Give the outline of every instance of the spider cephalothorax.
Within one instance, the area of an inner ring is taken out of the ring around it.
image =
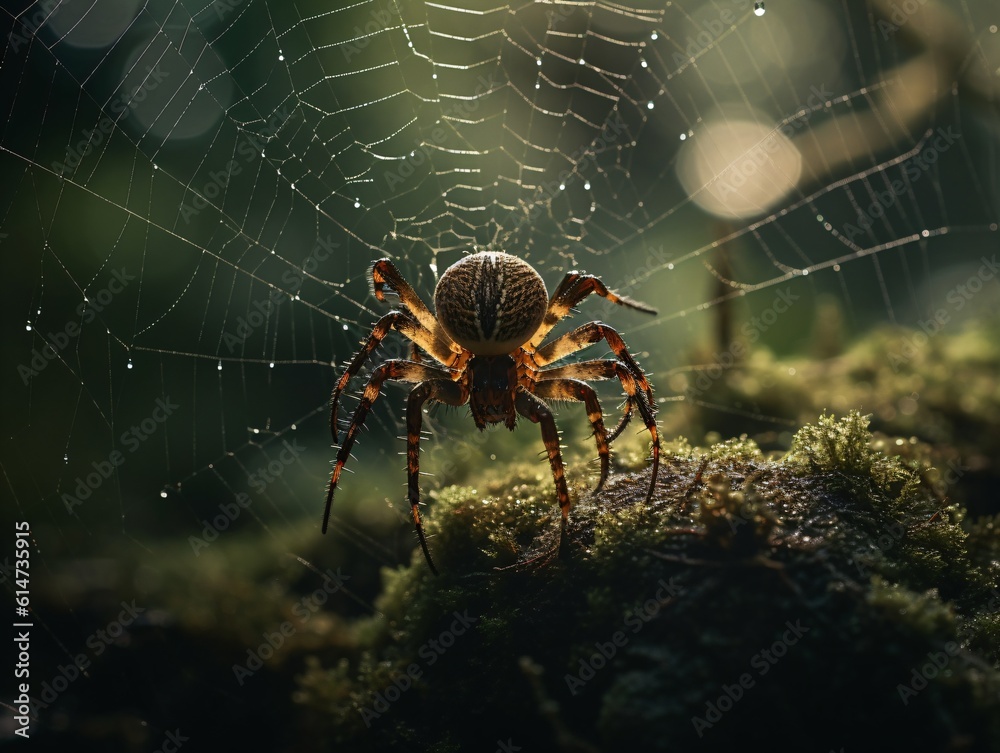
[[[414,343],[414,358],[386,360],[372,372],[338,452],[327,495],[322,531],[326,533],[335,488],[357,435],[385,380],[417,383],[409,395],[406,412],[408,496],[421,548],[432,571],[437,573],[427,547],[419,515],[419,444],[423,404],[429,400],[456,406],[468,404],[478,429],[500,422],[513,431],[518,414],[539,425],[554,478],[564,534],[570,505],[555,422],[544,399],[583,401],[594,432],[600,463],[599,491],[609,473],[609,444],[629,422],[635,407],[652,436],[652,472],[647,500],[653,494],[659,461],[659,444],[652,387],[617,332],[605,323],[591,322],[541,345],[552,328],[589,294],[595,293],[617,304],[653,314],[654,309],[608,290],[597,277],[570,271],[549,298],[542,278],[528,263],[502,252],[481,252],[465,257],[444,271],[434,292],[435,317],[387,258],[375,262],[371,271],[374,294],[383,301],[385,285],[398,294],[401,307],[383,316],[332,390],[331,429],[335,443],[338,437],[337,412],[340,394],[390,330],[396,330]],[[624,413],[614,430],[607,432],[598,398],[586,381],[617,378],[627,394]],[[555,366],[550,365],[602,339],[606,342],[616,357]],[[419,359],[418,347],[437,363],[431,364]]]

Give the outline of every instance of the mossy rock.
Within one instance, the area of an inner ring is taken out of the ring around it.
[[[700,451],[680,442],[664,455],[652,502],[646,503],[649,468],[616,475],[602,492],[577,498],[562,556],[558,556],[558,511],[543,473],[517,473],[486,488],[454,487],[441,491],[426,522],[432,552],[442,575],[434,578],[417,550],[409,567],[384,571],[384,590],[376,604],[382,615],[358,622],[354,649],[310,660],[296,692],[308,733],[332,750],[416,749],[439,751],[537,750],[610,751],[622,749],[688,751],[743,749],[749,742],[776,750],[864,750],[908,747],[924,750],[1000,750],[1000,620],[998,590],[1000,528],[992,518],[964,526],[962,509],[941,498],[918,464],[876,450],[865,418],[854,412],[840,420],[826,415],[798,432],[784,458],[767,458],[750,440],[735,440]]]

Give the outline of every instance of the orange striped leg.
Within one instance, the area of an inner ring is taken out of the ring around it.
[[[597,342],[605,340],[618,360],[627,366],[644,391],[649,402],[653,403],[653,398],[651,386],[642,369],[629,352],[627,346],[619,333],[609,325],[597,321],[584,324],[574,330],[559,337],[537,350],[534,356],[535,364],[540,367],[556,362]]]
[[[406,417],[407,427],[407,451],[408,495],[413,519],[419,542],[426,560],[433,574],[438,574],[428,549],[418,509],[420,503],[419,470],[419,445],[423,406],[428,399],[454,406],[463,405],[468,399],[467,391],[464,386],[450,380],[433,379],[420,384],[413,388],[408,397]]]
[[[382,384],[388,380],[407,382],[421,382],[433,379],[450,379],[449,373],[441,369],[397,359],[384,362],[375,370],[366,386],[346,432],[345,439],[338,452],[328,490],[322,528],[322,532],[326,534],[333,499],[338,481],[356,438],[372,405],[379,396]]]
[[[656,314],[656,310],[645,304],[625,296],[621,296],[609,290],[598,277],[573,271],[568,273],[550,297],[548,308],[542,323],[531,339],[531,345],[537,348],[554,326],[563,318],[569,314],[571,309],[592,293],[596,294],[616,304],[647,313]]]
[[[335,443],[338,436],[337,417],[339,398],[342,392],[347,386],[351,378],[359,372],[370,355],[391,331],[395,330],[413,342],[415,353],[417,344],[443,365],[450,366],[456,357],[447,346],[434,338],[432,334],[422,327],[406,313],[401,311],[392,311],[380,318],[373,328],[372,333],[356,354],[334,387],[331,397],[331,409],[330,424],[332,437]]]
[[[400,301],[418,322],[438,340],[456,352],[461,349],[451,339],[420,297],[403,277],[389,258],[383,258],[375,262],[370,272],[374,294],[379,301],[385,301],[384,289],[386,285],[398,295]]]
[[[600,464],[600,476],[595,491],[601,491],[608,476],[610,461],[609,442],[607,432],[604,425],[601,407],[595,391],[584,382],[573,379],[542,380],[535,384],[534,392],[538,397],[559,400],[574,400],[584,402],[594,432]]]
[[[618,378],[630,401],[638,410],[652,439],[652,471],[650,485],[646,500],[650,501],[654,491],[658,470],[660,450],[660,442],[655,417],[655,404],[647,401],[647,392],[641,389],[636,377],[626,365],[613,359],[602,359],[589,361],[548,369],[538,374],[546,379],[577,379],[587,381]],[[622,427],[615,428],[615,436]]]
[[[542,400],[527,392],[519,391],[515,399],[516,411],[533,423],[540,424],[543,441],[547,452],[556,487],[557,499],[562,512],[560,550],[565,539],[570,503],[559,441],[559,435],[551,411]]]

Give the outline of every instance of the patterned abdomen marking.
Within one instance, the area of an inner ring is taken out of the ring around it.
[[[529,340],[541,323],[547,309],[548,297],[543,280],[532,267],[515,256],[498,252],[481,252],[464,258],[447,269],[435,288],[434,301],[438,321],[452,339],[475,354],[487,356],[509,354]]]

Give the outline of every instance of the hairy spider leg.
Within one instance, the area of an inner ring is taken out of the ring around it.
[[[376,322],[371,333],[335,385],[332,392],[330,421],[331,433],[335,443],[338,438],[337,416],[340,395],[347,386],[351,378],[358,373],[371,353],[378,347],[391,330],[395,330],[422,348],[432,357],[445,366],[452,366],[459,355],[454,353],[443,343],[405,312],[399,311],[391,311]]]
[[[539,397],[557,400],[572,400],[584,402],[594,433],[600,465],[600,476],[595,491],[601,491],[609,473],[610,463],[609,442],[601,408],[596,392],[584,382],[573,379],[554,379],[535,382],[533,393]]]
[[[626,396],[623,415],[616,426],[609,433],[607,438],[609,443],[613,443],[630,422],[633,412],[634,403],[631,397]]]
[[[408,397],[406,414],[407,432],[407,450],[408,496],[419,542],[426,560],[433,574],[438,574],[428,549],[418,509],[420,502],[419,473],[419,446],[423,406],[427,399],[455,406],[461,406],[468,401],[468,389],[464,384],[442,379],[434,379],[419,384],[411,390]]]
[[[384,288],[387,284],[397,294],[400,302],[420,324],[425,329],[433,335],[435,339],[448,346],[455,353],[461,352],[461,347],[451,339],[434,315],[408,282],[403,277],[393,263],[387,257],[374,262],[371,272],[371,277],[374,294],[379,301],[385,301]]]
[[[609,290],[600,279],[592,275],[585,275],[574,271],[567,274],[551,295],[546,313],[542,323],[531,339],[530,344],[532,348],[537,348],[555,325],[571,312],[572,308],[592,293],[596,294],[616,304],[647,313],[656,314],[656,309],[626,296],[621,296]]]
[[[622,363],[613,359],[599,359],[556,367],[540,372],[539,376],[549,379],[577,379],[586,381],[604,379],[618,378],[629,399],[636,405],[652,438],[652,468],[651,479],[646,501],[650,501],[654,491],[658,471],[660,448],[660,443],[655,417],[655,406],[647,403],[642,392],[638,389],[636,376]]]
[[[655,404],[650,383],[639,365],[630,354],[624,341],[618,332],[608,325],[598,322],[590,322],[579,327],[574,331],[567,333],[538,349],[534,356],[535,363],[540,366],[560,360],[603,339],[607,342],[618,359],[628,366],[644,391],[649,404],[655,408]],[[618,437],[631,420],[634,404],[632,397],[627,397],[624,407],[624,413],[615,428],[609,433],[607,440],[610,444]]]
[[[399,359],[394,359],[385,362],[375,369],[363,392],[361,399],[353,415],[342,445],[340,446],[331,478],[327,496],[322,528],[322,532],[326,534],[333,499],[338,481],[357,435],[372,405],[379,396],[382,384],[387,380],[416,383],[434,379],[444,379],[450,381],[451,375],[442,369]]]
[[[537,350],[534,356],[535,364],[540,367],[556,362],[601,340],[606,341],[618,360],[630,370],[644,391],[650,405],[655,405],[651,386],[640,366],[629,352],[623,339],[615,329],[604,323],[595,321],[584,324],[574,330],[559,337]]]
[[[555,483],[558,501],[560,505],[562,515],[560,545],[564,542],[570,506],[569,496],[561,454],[558,431],[550,409],[542,400],[523,390],[518,390],[515,400],[516,411],[532,422],[540,425],[544,445],[546,449]]]

